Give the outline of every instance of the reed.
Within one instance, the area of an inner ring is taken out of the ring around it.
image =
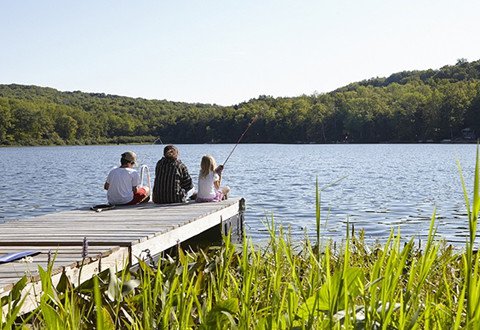
[[[466,301],[466,326],[473,329],[480,327],[480,295],[479,266],[479,254],[474,249],[474,245],[476,236],[478,217],[480,210],[480,163],[479,148],[477,145],[476,158],[476,164],[474,173],[473,200],[470,202],[461,167],[458,162],[458,166],[468,215],[469,227],[469,239],[466,243],[466,251],[463,257],[465,280],[465,284],[462,293],[461,299]]]
[[[422,246],[416,245],[414,239],[404,242],[400,230],[392,230],[385,244],[367,245],[364,231],[357,232],[349,223],[342,243],[321,242],[320,191],[317,183],[316,220],[316,242],[311,242],[307,236],[302,243],[293,243],[287,229],[277,225],[272,217],[265,223],[271,238],[266,246],[258,247],[246,236],[240,246],[233,245],[229,235],[224,236],[224,245],[194,252],[179,250],[176,258],[164,255],[153,265],[141,260],[138,269],[118,272],[108,269],[77,287],[64,276],[58,285],[53,286],[50,279],[51,266],[41,271],[43,293],[37,309],[27,315],[18,315],[22,300],[20,293],[27,281],[26,277],[19,282],[7,297],[2,298],[1,306],[9,306],[5,315],[0,314],[0,322],[5,328],[24,327],[36,329],[299,329],[476,329],[480,324],[480,292],[479,255],[474,249],[477,221],[480,208],[479,179],[480,160],[478,150],[472,201],[468,199],[467,190],[460,170],[467,208],[470,233],[464,251],[457,251],[436,238],[435,212],[431,218],[429,236]]]

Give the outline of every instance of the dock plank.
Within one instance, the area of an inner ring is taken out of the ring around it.
[[[33,218],[9,220],[0,224],[0,255],[29,250],[39,251],[40,253],[23,261],[19,260],[10,263],[0,264],[0,297],[7,295],[15,283],[24,275],[28,275],[31,281],[25,291],[27,296],[27,289],[38,293],[42,291],[39,281],[38,267],[47,268],[48,261],[55,259],[52,277],[52,282],[58,281],[61,273],[67,274],[73,283],[81,283],[103,269],[111,267],[117,270],[127,265],[133,266],[138,263],[138,259],[145,256],[146,249],[153,255],[160,253],[209,229],[238,214],[243,207],[243,199],[237,198],[215,203],[197,203],[158,205],[151,203],[130,207],[120,207],[100,212],[91,211],[87,208],[48,214]],[[36,307],[38,296],[29,296],[24,308],[28,311]],[[88,251],[83,250],[84,237],[88,243]],[[87,253],[87,257],[82,259],[82,251]],[[82,271],[78,272],[81,264]]]

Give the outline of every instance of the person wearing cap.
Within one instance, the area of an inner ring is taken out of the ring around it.
[[[193,188],[193,184],[192,179],[185,164],[184,164],[178,159],[179,153],[178,149],[172,145],[167,145],[164,149],[164,156],[156,163],[154,184],[152,198],[154,203],[161,204],[178,203],[182,203],[186,201],[188,191]]]
[[[120,160],[121,166],[110,171],[104,185],[104,189],[107,190],[107,195],[108,203],[114,205],[133,205],[145,202],[148,202],[149,192],[150,194],[149,188],[141,185],[139,173],[133,168],[136,162],[137,157],[135,153],[131,151],[123,153]]]

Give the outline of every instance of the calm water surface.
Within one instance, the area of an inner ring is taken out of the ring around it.
[[[295,238],[302,239],[306,232],[313,235],[315,226],[315,183],[317,177],[321,190],[323,235],[338,240],[343,239],[347,221],[354,224],[356,229],[365,229],[368,240],[385,240],[392,228],[401,230],[402,236],[424,239],[427,235],[432,213],[436,211],[438,233],[452,243],[461,244],[465,242],[468,227],[464,202],[456,161],[460,160],[469,191],[472,185],[476,145],[265,145],[241,144],[226,164],[223,182],[232,188],[232,196],[244,196],[247,202],[246,225],[248,235],[258,242],[266,238],[265,220],[273,215],[277,222],[289,227]],[[163,146],[158,145],[108,146],[40,147],[0,148],[0,161],[2,172],[0,183],[0,220],[31,217],[47,213],[72,209],[106,202],[106,194],[102,187],[108,172],[118,165],[120,153],[131,149],[138,154],[140,163],[148,165],[153,175],[155,164],[162,154]],[[212,154],[219,163],[223,162],[234,145],[179,145],[180,155],[196,183],[201,156],[207,153]]]

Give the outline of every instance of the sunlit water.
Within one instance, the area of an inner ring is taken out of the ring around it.
[[[232,188],[232,196],[243,196],[247,201],[246,232],[253,240],[260,241],[267,237],[264,221],[273,215],[276,222],[288,227],[295,239],[301,240],[307,232],[313,236],[315,228],[315,184],[317,177],[321,191],[322,236],[338,240],[344,239],[347,220],[357,229],[364,229],[368,240],[385,240],[392,228],[401,230],[402,237],[424,239],[428,233],[431,216],[435,212],[439,235],[456,244],[464,244],[468,230],[465,205],[456,160],[461,162],[469,193],[472,186],[476,145],[276,145],[240,144],[226,164],[223,182]],[[139,156],[139,163],[149,165],[153,180],[155,163],[161,157],[163,145],[120,145],[113,146],[36,147],[0,148],[0,161],[2,172],[0,183],[0,220],[31,217],[47,213],[72,209],[106,202],[106,194],[102,187],[108,171],[118,165],[120,153],[133,149]],[[201,156],[209,152],[222,164],[234,145],[205,145],[179,145],[180,155],[196,183]]]

